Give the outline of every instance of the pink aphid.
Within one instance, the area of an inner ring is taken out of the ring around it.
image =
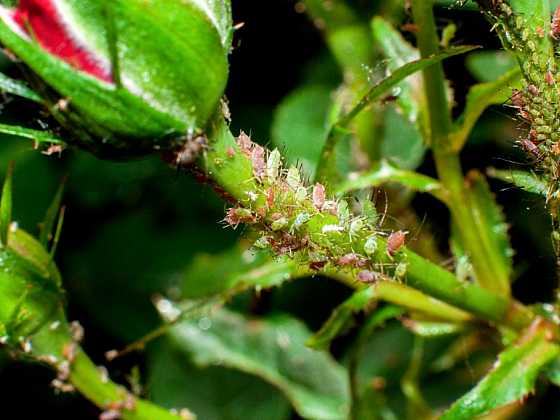
[[[320,183],[316,183],[314,187],[313,186],[312,197],[313,203],[315,208],[319,211],[323,209],[325,202],[326,195],[325,191],[325,187],[321,184]]]
[[[375,273],[371,271],[367,270],[363,270],[358,273],[357,277],[360,282],[367,283],[371,283],[375,281],[376,281],[377,277]]]
[[[555,10],[555,11],[552,18],[550,34],[552,38],[557,39],[560,34],[560,6],[558,6]]]
[[[400,230],[390,234],[387,241],[387,254],[392,257],[401,249],[405,242],[406,236],[409,232],[401,231]]]
[[[362,267],[367,264],[367,260],[364,258],[354,253],[349,253],[342,256],[337,260],[337,264],[343,266],[347,266]]]
[[[255,143],[251,152],[251,160],[253,168],[253,173],[256,178],[260,180],[265,176],[266,165],[265,160],[265,151],[263,147]]]

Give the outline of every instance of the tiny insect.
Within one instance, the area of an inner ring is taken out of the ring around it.
[[[314,206],[318,211],[322,210],[325,204],[325,200],[326,196],[325,192],[325,188],[322,184],[318,183],[317,182],[313,188],[312,194],[312,198]]]
[[[394,256],[399,249],[403,246],[408,232],[399,230],[390,234],[387,241],[387,253],[390,257]]]
[[[182,147],[182,148],[175,152],[175,157],[174,161],[176,167],[181,168],[187,168],[194,164],[199,155],[206,149],[208,145],[207,140],[204,136],[198,136],[190,140],[187,140]]]
[[[532,155],[538,160],[542,159],[542,155],[539,149],[533,142],[528,139],[523,139],[519,141],[519,143],[524,151]]]
[[[70,99],[68,98],[60,98],[55,105],[55,109],[60,111],[65,112],[67,111],[70,103]]]
[[[512,89],[512,93],[511,100],[513,106],[519,109],[523,108],[525,105],[524,99],[523,98],[523,94],[520,90],[516,89]]]
[[[42,151],[41,153],[48,156],[58,153],[59,155],[59,157],[64,149],[63,145],[57,144],[51,144],[47,149]]]
[[[367,283],[372,283],[376,281],[377,277],[375,273],[371,271],[367,270],[363,270],[358,273],[357,277],[360,282]]]
[[[558,6],[555,10],[555,11],[553,15],[551,24],[550,35],[554,40],[558,39],[558,35],[560,34],[560,6]]]
[[[537,87],[535,85],[531,84],[530,83],[527,87],[527,89],[531,94],[535,96],[539,95],[539,91]]]

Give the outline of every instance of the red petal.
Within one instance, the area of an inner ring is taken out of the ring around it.
[[[87,51],[83,46],[81,46],[72,38],[60,17],[54,5],[52,0],[20,0],[17,8],[14,14],[14,20],[23,30],[29,33],[39,42],[41,46],[52,54],[60,58],[74,67],[104,81],[111,83],[112,81],[111,73],[95,60],[91,52]]]

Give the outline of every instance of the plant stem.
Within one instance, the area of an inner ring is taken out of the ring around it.
[[[117,410],[121,412],[122,419],[127,420],[176,420],[181,419],[186,420],[193,417],[180,416],[172,413],[168,410],[144,400],[132,397],[126,389],[110,381],[103,378],[99,370],[87,356],[84,352],[80,350],[72,364],[69,380],[83,395],[95,404],[102,409],[106,410],[113,406],[122,407]],[[125,407],[127,399],[134,401],[129,408]]]
[[[430,261],[405,248],[402,252],[402,261],[407,264],[407,272],[406,281],[410,286],[451,305],[468,311],[486,320],[518,330],[529,325],[534,316],[529,309],[496,293],[472,283],[461,282],[451,273]],[[246,156],[238,152],[238,145],[222,117],[216,117],[208,133],[211,145],[200,165],[204,172],[221,193],[258,212],[258,208],[263,199],[256,193],[257,189],[250,162]],[[379,249],[385,249],[386,241],[379,237]],[[381,263],[395,263],[388,256]],[[323,225],[317,224],[313,228],[321,232]],[[335,274],[335,278],[348,277],[342,270],[340,276]],[[307,235],[313,236],[314,232],[308,230]],[[250,195],[258,198],[251,202]],[[333,223],[327,220],[323,223]]]
[[[133,396],[127,389],[113,382],[91,361],[87,355],[73,339],[70,327],[66,321],[62,308],[59,308],[53,323],[44,326],[35,334],[29,338],[31,351],[27,354],[35,360],[46,362],[58,371],[60,381],[67,382],[72,385],[84,396],[102,410],[113,410],[120,413],[120,418],[127,420],[190,420],[195,418],[186,414],[181,416],[173,413],[166,409],[150,402]]]
[[[509,279],[500,264],[496,263],[498,259],[495,249],[482,241],[478,233],[479,227],[474,215],[478,211],[468,197],[458,154],[452,150],[449,140],[452,125],[450,112],[447,99],[444,73],[442,65],[438,63],[423,70],[424,85],[430,117],[431,144],[438,174],[441,182],[449,193],[449,205],[453,221],[457,227],[461,239],[472,261],[478,282],[484,287],[507,297],[510,293]],[[422,57],[428,57],[438,52],[439,44],[433,12],[433,0],[412,0],[413,17],[419,29],[417,35],[418,46]]]

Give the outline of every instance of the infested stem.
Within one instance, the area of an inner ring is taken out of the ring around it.
[[[394,267],[399,262],[406,265],[406,283],[416,289],[458,308],[468,311],[485,320],[500,324],[518,330],[526,327],[534,316],[529,309],[502,296],[475,284],[461,282],[451,273],[437,265],[403,247],[398,256],[392,257],[383,252],[377,253],[375,264],[382,267]],[[243,206],[257,213],[266,207],[266,199],[258,193],[259,189],[253,173],[251,160],[241,152],[223,117],[216,117],[208,134],[211,144],[201,163],[204,173],[218,186],[219,190],[234,198]],[[321,242],[321,234],[325,226],[338,223],[338,219],[334,216],[317,215],[312,217],[313,223],[302,226],[302,235],[308,237],[318,236]],[[341,255],[352,250],[363,255],[363,241],[345,241],[342,237],[333,250]],[[387,249],[387,238],[377,237],[378,245],[381,250]],[[341,276],[333,275],[334,278],[347,277],[348,273],[343,267],[329,266],[331,270],[341,269]],[[287,206],[287,203],[279,203],[278,207]],[[309,264],[308,260],[299,263]]]

